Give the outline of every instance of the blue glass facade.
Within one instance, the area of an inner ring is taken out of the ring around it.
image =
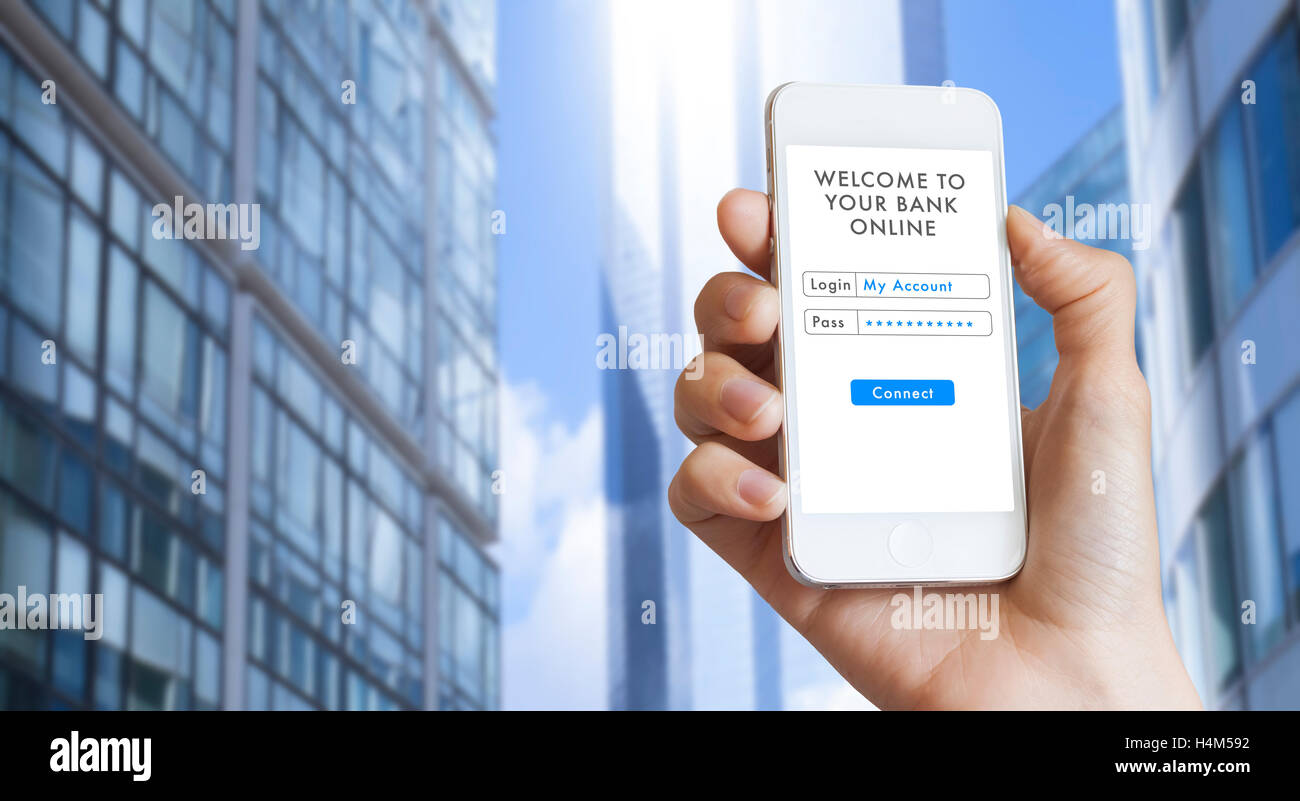
[[[498,569],[485,550],[496,537],[497,385],[492,107],[495,5],[374,0],[324,4],[302,0],[25,0],[0,7],[0,592],[103,594],[102,638],[87,641],[80,631],[0,631],[0,708],[491,709],[500,703]],[[194,202],[259,204],[260,246],[249,253],[222,241],[155,238],[151,208],[175,195]],[[46,80],[57,81],[57,102],[43,102]]]
[[[1222,708],[1296,708],[1300,701],[1294,678],[1300,666],[1300,516],[1295,497],[1300,478],[1294,453],[1300,450],[1300,361],[1294,303],[1300,292],[1300,23],[1295,2],[1248,4],[1172,1],[1121,3],[1119,10],[1125,48],[1127,124],[1134,188],[1156,206],[1156,247],[1134,256],[1139,282],[1139,317],[1155,414],[1154,461],[1166,605],[1176,642],[1206,705]]]
[[[91,643],[80,632],[8,631],[0,632],[0,705],[145,709],[219,706],[224,596],[227,407],[230,286],[204,255],[184,242],[153,240],[148,233],[152,215],[139,187],[58,104],[42,104],[36,76],[0,46],[0,318],[0,577],[7,592],[103,592],[103,637]],[[207,474],[206,495],[191,494],[191,470],[202,464]]]
[[[254,322],[254,379],[252,392],[249,573],[251,589],[248,630],[250,708],[292,708],[313,704],[325,708],[393,708],[423,704],[423,506],[417,480],[389,456],[357,417],[346,414],[335,398],[311,375],[294,352],[259,319]],[[354,601],[358,622],[343,626],[334,598]]]

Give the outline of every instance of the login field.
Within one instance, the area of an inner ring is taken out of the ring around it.
[[[839,296],[880,298],[985,299],[991,294],[988,274],[944,273],[848,272],[806,271],[803,275],[803,294],[810,297],[835,297]]]

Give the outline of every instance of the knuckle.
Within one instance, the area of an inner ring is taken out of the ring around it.
[[[1104,250],[1106,260],[1110,267],[1111,271],[1116,277],[1132,279],[1134,276],[1134,271],[1131,263],[1128,258],[1121,254],[1110,250]]]
[[[694,437],[695,433],[690,424],[690,419],[679,397],[674,404],[674,421],[680,432],[688,437]]]
[[[678,375],[675,382],[674,389],[674,404],[678,405],[682,404],[685,388],[685,382],[692,380],[692,376],[698,376],[702,369],[704,363],[703,359],[704,353],[701,353],[692,358]]]
[[[681,468],[674,476],[667,490],[667,498],[670,510],[679,521],[683,523],[687,522],[685,512],[686,507],[682,492],[683,476]]]
[[[679,374],[677,388],[682,393],[679,397],[689,400],[693,394],[690,390],[694,387],[701,385],[701,380],[709,376],[716,375],[721,368],[726,358],[723,354],[713,351],[703,351],[695,356],[683,371]]]
[[[668,492],[670,506],[678,518],[682,519],[685,510],[705,507],[702,490],[706,477],[717,471],[709,469],[710,454],[716,458],[720,451],[727,451],[725,447],[710,441],[706,441],[687,454],[670,484]]]
[[[717,368],[717,352],[703,351],[695,356],[678,375],[675,386],[675,402],[679,403],[689,399],[692,395],[689,391],[691,387],[699,384],[700,380]]]
[[[732,452],[724,445],[715,441],[706,441],[697,446],[686,458],[683,463],[683,468],[689,467],[689,473],[693,475],[700,475],[706,472],[711,472],[708,463],[717,461],[724,458]]]
[[[722,297],[727,287],[740,274],[730,271],[725,271],[714,275],[708,279],[697,296],[694,306],[694,312],[697,324],[702,329],[706,326],[702,323],[714,315],[720,307]]]

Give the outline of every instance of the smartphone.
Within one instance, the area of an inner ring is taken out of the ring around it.
[[[1008,579],[1020,571],[1026,552],[1026,510],[1010,262],[1005,232],[1006,204],[1000,112],[987,94],[966,88],[788,83],[771,92],[766,105],[767,166],[773,225],[773,278],[782,299],[775,363],[786,409],[779,449],[791,499],[784,520],[784,552],[788,570],[801,582],[822,588],[987,583]]]

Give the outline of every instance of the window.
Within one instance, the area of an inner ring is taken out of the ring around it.
[[[317,445],[300,427],[281,412],[278,417],[279,451],[280,455],[277,497],[284,514],[278,517],[280,523],[304,551],[314,557],[318,557],[320,550],[320,535],[318,519],[321,454]]]
[[[495,708],[498,635],[496,569],[447,518],[441,518],[438,532],[440,569],[442,574],[439,584],[439,662],[445,684],[443,707]]]
[[[202,707],[217,708],[220,695],[220,673],[221,669],[220,646],[214,637],[200,631],[196,637],[195,676],[195,694]]]
[[[1186,267],[1181,277],[1185,313],[1181,317],[1185,374],[1190,375],[1213,341],[1214,327],[1205,243],[1206,239],[1201,192],[1198,181],[1193,177],[1184,187],[1175,202],[1171,223],[1178,261]]]
[[[88,647],[83,630],[73,629],[54,632],[53,683],[60,692],[79,700],[83,699],[87,688],[86,673]],[[62,533],[57,539],[57,563],[55,585],[53,589],[55,593],[81,596],[91,594],[89,551],[75,538]],[[94,608],[83,608],[80,621],[73,617],[73,624],[90,630]],[[103,620],[97,620],[94,624],[102,626]]]
[[[77,196],[95,213],[102,212],[103,157],[86,136],[78,132],[73,139],[71,180],[72,187]]]
[[[106,77],[108,66],[108,46],[109,30],[107,21],[104,16],[93,3],[83,0],[78,5],[79,12],[77,47],[80,56],[101,81]]]
[[[53,501],[55,458],[55,447],[51,434],[43,423],[10,405],[0,404],[0,441],[6,444],[0,450],[0,474],[20,490],[47,508]]]
[[[1283,490],[1279,493],[1282,522],[1283,542],[1283,567],[1286,573],[1289,602],[1293,615],[1300,620],[1300,494],[1294,490],[1300,486],[1300,392],[1296,392],[1278,409],[1273,418],[1274,445],[1277,467],[1277,486]]]
[[[447,27],[456,45],[477,80],[491,87],[495,80],[495,59],[496,3],[479,0],[439,0],[437,6],[439,17]]]
[[[145,284],[141,358],[142,390],[167,414],[183,422],[191,422],[196,418],[198,389],[197,381],[200,364],[197,327],[189,321],[179,307],[153,282]]]
[[[482,701],[483,675],[483,651],[485,624],[482,614],[474,601],[459,589],[453,589],[454,618],[455,622],[453,646],[456,682],[476,701]]]
[[[112,230],[126,245],[130,250],[135,251],[140,247],[140,234],[142,214],[142,203],[138,191],[117,169],[110,172],[110,198],[109,221]]]
[[[131,259],[116,245],[110,251],[107,307],[109,316],[106,331],[107,338],[106,351],[109,383],[126,396],[132,396],[135,371],[135,342],[137,283],[137,268]]]
[[[119,488],[107,479],[102,479],[101,483],[98,539],[100,548],[107,554],[120,562],[125,562],[130,512],[128,502]]]
[[[56,175],[61,176],[65,174],[67,150],[67,131],[56,103],[44,103],[44,87],[31,75],[24,71],[15,76],[13,125],[16,133]]]
[[[389,515],[380,509],[376,509],[371,532],[370,557],[370,591],[383,601],[398,607],[401,603],[403,563],[402,544],[399,531],[395,522]],[[418,566],[411,566],[418,570]]]
[[[40,401],[43,408],[52,409],[57,396],[58,373],[35,356],[45,353],[45,341],[44,336],[16,317],[12,322],[10,360],[14,389],[31,399]]]
[[[1167,586],[1168,597],[1167,612],[1176,646],[1202,701],[1208,706],[1213,698],[1205,681],[1205,659],[1204,640],[1202,632],[1203,617],[1196,603],[1203,597],[1195,537],[1186,542],[1175,557]]]
[[[97,388],[92,378],[73,363],[69,361],[63,364],[64,390],[62,405],[63,421],[69,432],[88,449],[93,449],[95,442],[96,403],[98,392]]]
[[[1269,259],[1277,253],[1300,222],[1300,59],[1297,55],[1297,28],[1294,22],[1287,24],[1246,76],[1256,81],[1256,104],[1244,106],[1251,127],[1257,161],[1256,169],[1262,196],[1259,208],[1263,218],[1264,258]]]
[[[58,333],[61,316],[61,281],[64,245],[62,195],[57,186],[26,156],[16,152],[13,156],[12,200],[6,220],[7,246],[4,255],[4,287],[16,304],[30,314],[52,334]]]
[[[98,313],[101,236],[95,222],[78,210],[74,210],[68,231],[69,243],[68,280],[70,291],[66,292],[68,346],[88,362],[94,362],[98,336]]]
[[[189,683],[191,676],[192,634],[193,628],[189,621],[148,590],[136,585],[131,590],[131,669],[128,696],[128,708],[147,710],[186,708],[190,706]]]
[[[1245,153],[1240,104],[1229,103],[1215,126],[1209,141],[1202,166],[1206,189],[1211,202],[1210,217],[1207,233],[1219,289],[1215,293],[1219,321],[1229,321],[1244,296],[1253,288],[1255,277],[1255,263],[1252,242],[1253,219],[1245,160]]]
[[[1272,449],[1267,434],[1253,439],[1231,467],[1229,475],[1234,537],[1238,550],[1241,582],[1238,609],[1247,601],[1253,602],[1256,619],[1254,624],[1242,627],[1251,646],[1249,653],[1253,661],[1261,659],[1280,641],[1286,622],[1286,603],[1279,547],[1280,541],[1272,461]]]
[[[116,68],[114,94],[130,114],[138,119],[144,114],[144,67],[139,57],[125,41],[119,40],[116,47]],[[130,7],[131,3],[124,3],[123,8]]]
[[[90,529],[90,515],[93,481],[89,465],[70,448],[64,448],[61,457],[58,506],[61,519],[79,533],[87,533]]]
[[[1153,19],[1158,35],[1159,44],[1163,62],[1168,63],[1174,53],[1181,44],[1187,33],[1189,12],[1187,0],[1153,0],[1151,7],[1154,13]]]
[[[496,469],[496,387],[492,375],[484,368],[446,320],[440,317],[438,321],[438,361],[437,365],[438,411],[442,424],[439,431],[441,464],[471,500],[490,520],[496,516],[495,496],[489,491],[492,471]]]
[[[284,127],[283,146],[281,150],[281,186],[284,192],[283,205],[291,211],[284,223],[287,230],[295,235],[298,243],[312,256],[320,256],[323,250],[325,185],[324,180],[324,161],[320,153],[295,122],[289,121]]]
[[[1234,564],[1227,495],[1221,483],[1202,509],[1196,523],[1201,547],[1201,562],[1204,566],[1208,592],[1204,600],[1207,607],[1201,611],[1208,622],[1208,654],[1210,661],[1210,680],[1217,692],[1239,676],[1242,662],[1241,647],[1236,635],[1240,628],[1241,596],[1234,588]]]
[[[47,528],[23,510],[18,502],[0,491],[0,586],[12,593],[17,586],[25,586],[30,594],[44,593],[50,590],[50,566],[53,560],[52,538]],[[0,652],[9,651],[37,669],[44,668],[46,657],[42,632],[6,630],[0,640]]]

